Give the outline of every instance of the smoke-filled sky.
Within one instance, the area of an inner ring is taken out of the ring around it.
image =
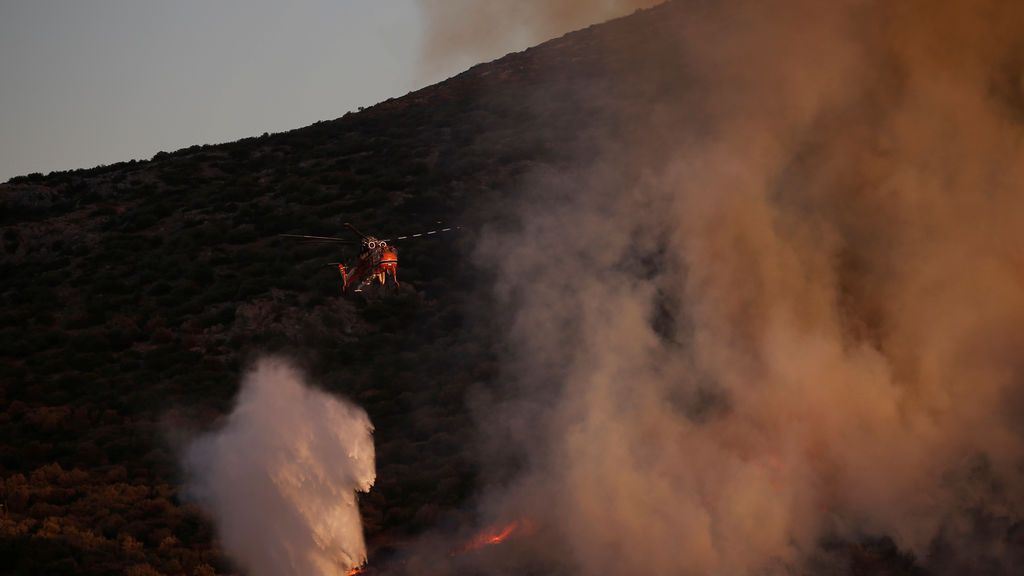
[[[637,0],[494,2],[486,0],[307,0],[285,3],[262,0],[176,0],[3,0],[0,4],[0,182],[26,173],[82,168],[132,159],[146,159],[159,152],[297,128],[393,97],[443,79],[479,61],[524,48],[547,37],[627,11]]]

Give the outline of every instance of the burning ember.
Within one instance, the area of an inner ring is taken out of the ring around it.
[[[352,568],[346,572],[346,576],[356,576],[363,573],[365,570],[365,565],[359,566]]]

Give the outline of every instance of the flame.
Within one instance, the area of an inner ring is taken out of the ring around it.
[[[487,529],[473,537],[458,549],[451,552],[449,556],[454,556],[463,554],[489,546],[500,544],[515,534],[525,534],[532,533],[534,529],[533,523],[526,519],[520,519],[502,526],[494,527]]]
[[[529,536],[537,531],[536,525],[530,520],[526,518],[522,518],[503,525],[495,525],[477,534],[467,541],[460,547],[449,552],[449,557],[456,557],[483,548],[503,543],[515,535],[524,536]],[[365,564],[349,569],[344,576],[357,576],[365,573],[368,567]]]

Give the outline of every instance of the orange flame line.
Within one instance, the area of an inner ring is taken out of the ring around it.
[[[460,548],[451,552],[449,556],[454,556],[467,553],[488,546],[501,544],[514,534],[520,531],[525,532],[533,532],[533,525],[529,520],[523,519],[514,521],[497,530],[493,528],[482,532],[469,540]]]

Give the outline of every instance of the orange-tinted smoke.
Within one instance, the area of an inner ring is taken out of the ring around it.
[[[1024,241],[1024,3],[1010,1],[730,0],[679,4],[702,7],[678,18],[677,46],[648,53],[665,60],[652,70],[684,70],[686,82],[670,83],[642,106],[622,103],[639,136],[601,142],[610,153],[583,166],[540,170],[523,184],[537,200],[521,207],[522,230],[486,239],[481,261],[498,263],[497,295],[510,316],[510,364],[516,375],[503,411],[487,409],[484,430],[508,429],[492,446],[516,446],[528,459],[527,472],[486,496],[500,508],[528,513],[554,535],[546,547],[575,574],[631,573],[680,575],[822,573],[803,568],[821,554],[822,540],[887,536],[936,574],[1017,573],[1022,561],[1006,536],[1024,516],[1024,361],[1024,297],[1021,263]],[[678,108],[679,124],[657,125],[649,111]],[[654,271],[635,264],[646,258],[658,260]]]
[[[634,10],[659,4],[661,0],[539,0],[493,1],[485,0],[420,0],[424,18],[427,24],[422,59],[424,71],[429,74],[440,72],[453,73],[480,62],[490,60],[512,51],[522,50],[537,43],[585,26],[628,14]]]

